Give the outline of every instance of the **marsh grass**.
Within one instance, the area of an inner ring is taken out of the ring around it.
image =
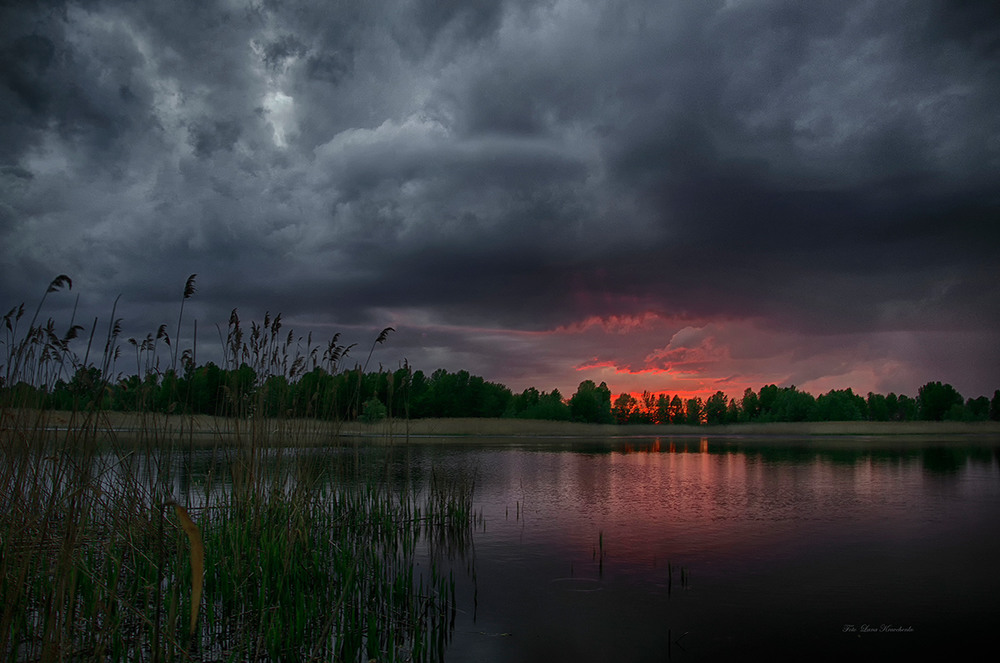
[[[299,440],[316,443],[308,422],[254,417],[266,397],[320,354],[309,339],[304,353],[293,351],[294,338],[279,336],[280,315],[253,326],[247,343],[234,310],[224,349],[235,379],[222,387],[226,417],[208,449],[208,470],[191,482],[193,421],[186,436],[167,425],[167,415],[143,406],[127,439],[119,435],[100,407],[119,353],[120,322],[113,311],[101,352],[92,363],[93,329],[83,359],[73,352],[67,336],[57,336],[54,323],[36,324],[46,296],[72,284],[62,275],[51,284],[27,329],[19,328],[23,305],[5,316],[3,383],[0,401],[0,654],[7,661],[107,660],[118,661],[248,660],[429,661],[442,659],[455,620],[455,584],[446,561],[466,551],[477,519],[472,509],[473,480],[455,483],[434,476],[429,486],[400,490],[381,478],[384,468],[362,461],[356,442],[321,467],[298,450]],[[39,394],[59,376],[91,375],[90,384],[80,384],[68,424],[57,427]],[[156,367],[157,340],[164,339],[170,365],[177,361],[183,302],[194,293],[194,276],[186,284],[173,345],[162,330],[135,345],[138,367]],[[333,339],[322,358],[332,367],[346,352]],[[243,365],[254,365],[255,390],[239,382]],[[153,373],[145,381],[166,380],[170,375]],[[180,354],[182,363],[194,356],[194,348]]]

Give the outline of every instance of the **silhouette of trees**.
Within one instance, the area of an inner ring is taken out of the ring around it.
[[[685,412],[684,423],[691,425],[699,425],[703,423],[704,407],[702,400],[697,396],[686,401],[685,406]]]
[[[516,395],[507,387],[461,370],[453,373],[439,368],[429,376],[405,363],[395,370],[366,371],[374,351],[394,329],[387,326],[375,340],[363,365],[342,366],[352,346],[339,345],[337,334],[324,346],[282,330],[281,316],[265,313],[262,323],[251,321],[247,330],[234,308],[225,329],[218,327],[222,353],[221,364],[196,365],[197,320],[190,334],[191,348],[181,349],[185,301],[196,293],[194,273],[185,283],[173,339],[164,324],[143,339],[128,338],[135,351],[135,374],[113,376],[121,353],[121,318],[116,317],[118,298],[113,305],[101,353],[99,340],[95,345],[96,317],[82,358],[70,347],[76,338],[82,344],[84,327],[73,323],[64,335],[57,335],[53,319],[35,326],[47,295],[73,286],[68,276],[59,275],[50,283],[26,329],[20,321],[25,315],[24,303],[11,309],[2,319],[0,330],[0,407],[112,410],[273,417],[307,417],[347,420],[358,419],[444,417],[507,417],[570,420],[589,423],[718,425],[737,422],[870,421],[954,420],[959,421],[1000,421],[1000,388],[988,399],[986,395],[966,399],[949,383],[929,382],[920,387],[916,398],[896,393],[859,395],[850,389],[832,390],[817,397],[790,386],[764,385],[757,391],[747,387],[738,401],[719,390],[707,398],[651,393],[621,394],[613,401],[608,384],[585,379],[567,401],[559,391],[541,392],[533,386]]]
[[[706,400],[704,407],[704,412],[706,423],[711,424],[720,424],[731,423],[728,411],[728,402],[726,394],[721,391],[718,391]]]
[[[563,399],[561,393],[556,389],[549,393],[539,391],[533,387],[529,387],[520,394],[513,395],[504,414],[505,417],[528,419],[563,420],[569,420],[571,415],[570,407]]]
[[[182,362],[183,373],[150,367],[144,376],[131,375],[108,380],[97,366],[78,366],[68,381],[57,379],[51,388],[20,381],[13,385],[0,385],[5,401],[61,409],[106,409],[218,415],[252,414],[269,417],[298,417],[347,420],[359,419],[451,417],[498,417],[576,421],[589,423],[718,425],[742,422],[869,421],[1000,421],[1000,389],[991,397],[964,398],[951,384],[930,381],[920,388],[916,397],[869,392],[865,398],[849,389],[833,390],[815,397],[792,386],[765,385],[756,392],[747,387],[738,401],[719,390],[705,400],[645,392],[640,395],[622,393],[613,400],[608,384],[584,380],[568,400],[557,390],[542,392],[532,386],[515,395],[508,387],[462,371],[435,370],[430,376],[404,365],[394,371],[382,370],[363,374],[361,367],[331,372],[317,364],[308,372],[260,373],[246,362],[225,369],[211,362],[196,367],[190,360]]]
[[[630,393],[622,393],[615,400],[612,409],[612,415],[616,423],[621,424],[625,424],[630,423],[634,413],[638,411],[639,407],[638,401]]]
[[[805,392],[798,391],[795,386],[780,388],[773,384],[762,387],[758,395],[759,413],[756,420],[763,422],[775,422],[782,421],[799,422],[816,420],[816,401],[813,396]]]
[[[760,411],[760,400],[758,394],[748,387],[745,390],[740,403],[740,421],[745,422],[754,421],[759,417]]]
[[[663,424],[670,423],[670,397],[666,394],[658,394],[656,401],[654,418],[654,422],[658,424]]]
[[[968,420],[977,421],[984,421],[989,418],[990,400],[986,396],[982,396],[975,399],[971,398],[966,401],[965,408],[965,415]]]
[[[611,391],[603,381],[598,387],[592,380],[585,380],[579,384],[578,389],[570,399],[569,404],[572,420],[587,423],[610,423],[614,421],[611,410]]]
[[[463,370],[451,374],[443,369],[437,369],[428,379],[422,371],[414,371],[410,385],[410,395],[409,416],[413,418],[440,417],[502,417],[507,410],[514,396],[506,386],[486,381],[481,377],[474,376]],[[396,415],[401,414],[397,409]]]
[[[676,424],[684,423],[685,411],[684,404],[679,395],[674,395],[670,401],[669,412],[669,423]]]
[[[867,419],[868,411],[868,402],[849,388],[844,390],[832,390],[816,398],[815,419],[821,421],[858,421]]]
[[[937,421],[945,419],[963,419],[963,398],[950,384],[943,384],[939,382],[929,382],[919,388],[917,400],[919,417],[924,420]]]
[[[889,421],[889,410],[886,396],[869,392],[867,396],[866,402],[868,414],[869,421]]]

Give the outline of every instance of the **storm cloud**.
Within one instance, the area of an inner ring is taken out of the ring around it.
[[[137,336],[172,318],[187,275],[198,273],[198,292],[186,309],[204,325],[224,324],[234,306],[250,317],[278,311],[295,330],[340,330],[362,341],[390,324],[399,332],[380,353],[389,365],[406,357],[417,369],[465,369],[516,388],[573,390],[581,379],[606,380],[613,390],[730,392],[773,382],[819,391],[834,388],[914,393],[926,380],[946,380],[971,397],[1000,387],[1000,77],[1000,13],[995,2],[799,2],[736,0],[709,2],[297,2],[221,0],[153,3],[100,1],[4,3],[0,17],[0,302],[32,301],[57,273],[73,277],[73,295],[47,300],[48,315],[107,315],[117,294],[126,325]]]

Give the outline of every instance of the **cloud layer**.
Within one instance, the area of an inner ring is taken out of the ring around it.
[[[400,331],[382,354],[388,364],[406,357],[418,368],[464,369],[513,386],[572,391],[581,379],[607,380],[613,390],[728,391],[774,382],[809,388],[914,392],[923,381],[945,379],[972,397],[1000,387],[1000,115],[1000,13],[995,2],[605,2],[251,2],[212,0],[175,3],[89,2],[12,3],[0,10],[0,302],[31,301],[58,272],[73,276],[81,310],[105,317],[119,292],[126,321],[140,335],[172,317],[187,274],[200,274],[190,311],[205,325],[225,322],[233,306],[254,317],[279,310],[295,329],[345,331],[361,340],[390,323]],[[72,296],[51,302],[68,312]]]

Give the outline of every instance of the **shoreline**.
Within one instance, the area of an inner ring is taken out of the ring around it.
[[[95,423],[91,418],[89,425],[97,430],[124,434],[148,432],[156,436],[181,435],[237,435],[264,431],[268,436],[280,434],[313,436],[446,438],[485,437],[549,438],[556,437],[788,437],[876,436],[881,438],[958,436],[963,438],[989,436],[1000,437],[1000,422],[913,421],[909,422],[790,422],[730,424],[706,426],[645,424],[636,425],[592,424],[560,421],[490,418],[456,418],[389,420],[371,424],[356,422],[333,422],[304,419],[238,420],[206,415],[168,415],[147,413],[99,412]],[[62,411],[36,413],[47,430],[74,430],[89,420],[85,414]]]

